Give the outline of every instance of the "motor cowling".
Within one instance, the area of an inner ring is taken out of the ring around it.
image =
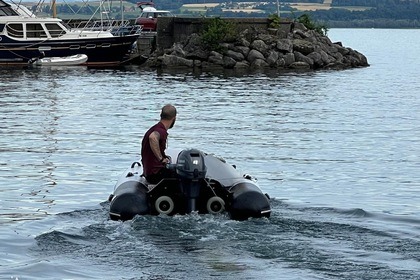
[[[180,153],[178,157],[176,167],[176,171],[180,179],[180,186],[184,196],[186,200],[186,213],[190,213],[197,210],[196,202],[200,194],[201,187],[206,175],[207,169],[204,160],[204,155],[201,151],[194,149],[185,150]]]
[[[204,179],[206,175],[206,171],[207,171],[204,160],[204,154],[200,151],[195,149],[183,150],[179,155],[176,166],[176,171],[180,178],[185,179],[193,180]]]

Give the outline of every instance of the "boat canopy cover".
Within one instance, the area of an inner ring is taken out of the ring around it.
[[[244,179],[239,172],[231,165],[227,163],[223,160],[219,158],[212,155],[206,155],[205,159],[205,163],[207,167],[207,178],[212,179],[219,181],[222,185],[227,186],[231,186],[240,181]]]

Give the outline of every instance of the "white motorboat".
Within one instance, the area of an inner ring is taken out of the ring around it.
[[[76,55],[69,56],[63,57],[46,57],[34,59],[35,60],[31,64],[38,66],[73,66],[85,64],[88,59],[88,56],[84,54],[78,54]]]
[[[94,30],[86,28],[69,28],[61,19],[46,17],[37,17],[25,7],[20,4],[8,4],[4,0],[0,0],[0,65],[25,66],[34,61],[39,60],[44,65],[54,63],[60,63],[60,66],[67,62],[73,65],[79,60],[73,57],[82,54],[87,55],[87,61],[83,62],[88,66],[96,67],[109,66],[117,66],[122,64],[129,60],[133,45],[136,41],[138,37],[138,33],[131,34],[131,32],[112,32],[112,30]],[[45,58],[40,59],[43,54],[45,54]]]

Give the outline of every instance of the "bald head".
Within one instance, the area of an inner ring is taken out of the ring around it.
[[[162,106],[161,115],[160,113],[161,120],[171,120],[176,117],[177,112],[175,107],[173,105],[169,104],[168,104],[163,107]]]

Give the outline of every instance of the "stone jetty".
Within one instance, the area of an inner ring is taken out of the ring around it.
[[[307,70],[332,69],[343,69],[369,66],[367,58],[357,51],[343,45],[339,42],[332,42],[328,37],[313,30],[309,30],[302,23],[294,22],[287,31],[280,29],[267,28],[266,30],[256,29],[250,27],[239,32],[234,42],[220,42],[217,50],[210,50],[203,42],[199,33],[193,33],[183,40],[174,43],[170,48],[162,49],[157,49],[151,54],[143,65],[144,67],[161,68],[199,68],[206,69],[211,68],[240,69],[261,69],[268,68],[284,70]]]

